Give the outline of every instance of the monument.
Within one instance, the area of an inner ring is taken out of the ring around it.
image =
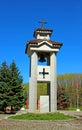
[[[38,82],[43,83],[47,83],[47,99],[46,96],[41,97],[41,99],[40,105],[43,104],[44,101],[41,101],[44,100],[49,102],[49,105],[46,107],[50,107],[47,110],[47,112],[55,112],[57,109],[57,85],[56,68],[56,61],[57,53],[61,47],[62,45],[62,43],[51,40],[50,39],[51,35],[53,31],[52,29],[45,28],[44,25],[47,22],[41,21],[42,27],[40,28],[36,28],[33,35],[35,39],[27,42],[26,47],[25,53],[29,55],[30,59],[30,70],[29,87],[29,112],[36,112],[37,108],[37,84]],[[43,64],[41,65],[37,63],[39,62],[43,63],[46,62],[46,65]],[[42,105],[41,108],[42,112],[44,112],[42,108]],[[46,109],[45,106],[44,109]],[[46,110],[45,111],[46,113]]]

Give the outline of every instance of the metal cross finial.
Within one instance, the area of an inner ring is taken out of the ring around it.
[[[46,22],[44,20],[37,22],[42,24],[42,28],[45,26],[43,25],[48,23]]]

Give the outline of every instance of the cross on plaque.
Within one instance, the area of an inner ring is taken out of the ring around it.
[[[42,24],[42,28],[45,26],[43,25],[48,23],[46,22],[44,20],[37,22]]]
[[[47,72],[45,72],[45,68],[43,68],[43,72],[40,72],[38,73],[43,75],[43,78],[45,78],[45,74],[50,74]]]

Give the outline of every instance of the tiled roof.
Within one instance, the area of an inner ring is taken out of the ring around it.
[[[29,43],[31,45],[38,45],[38,43],[45,41],[46,41],[53,45],[53,47],[58,47],[59,49],[62,45],[62,43],[51,40],[41,39],[37,39],[35,40],[31,40],[27,42],[25,53],[27,51]]]
[[[52,29],[44,28],[38,28],[34,30],[37,31],[52,31],[50,32],[54,31]]]
[[[41,39],[37,39],[35,40],[31,40],[27,43],[30,44],[38,44],[40,42],[46,41],[52,44],[57,44],[61,45],[62,43],[51,40]]]
[[[33,36],[36,37],[34,36],[38,33],[43,33],[43,32],[51,34],[53,31],[53,30],[46,28],[38,28],[34,30],[34,32]]]

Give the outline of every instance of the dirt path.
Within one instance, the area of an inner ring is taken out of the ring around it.
[[[28,121],[20,120],[22,121],[18,120],[14,120],[6,119],[2,119],[4,120],[0,120],[0,130],[82,130],[82,120],[80,119],[76,120],[64,121]]]
[[[45,121],[37,120],[39,121],[33,120],[34,121],[22,120],[15,120],[7,119],[7,118],[9,115],[0,114],[0,130],[82,130],[82,112],[75,112],[71,111],[73,112],[69,111],[71,112],[67,111],[63,111],[64,114],[69,115],[73,115],[79,118],[74,120],[58,121]]]

